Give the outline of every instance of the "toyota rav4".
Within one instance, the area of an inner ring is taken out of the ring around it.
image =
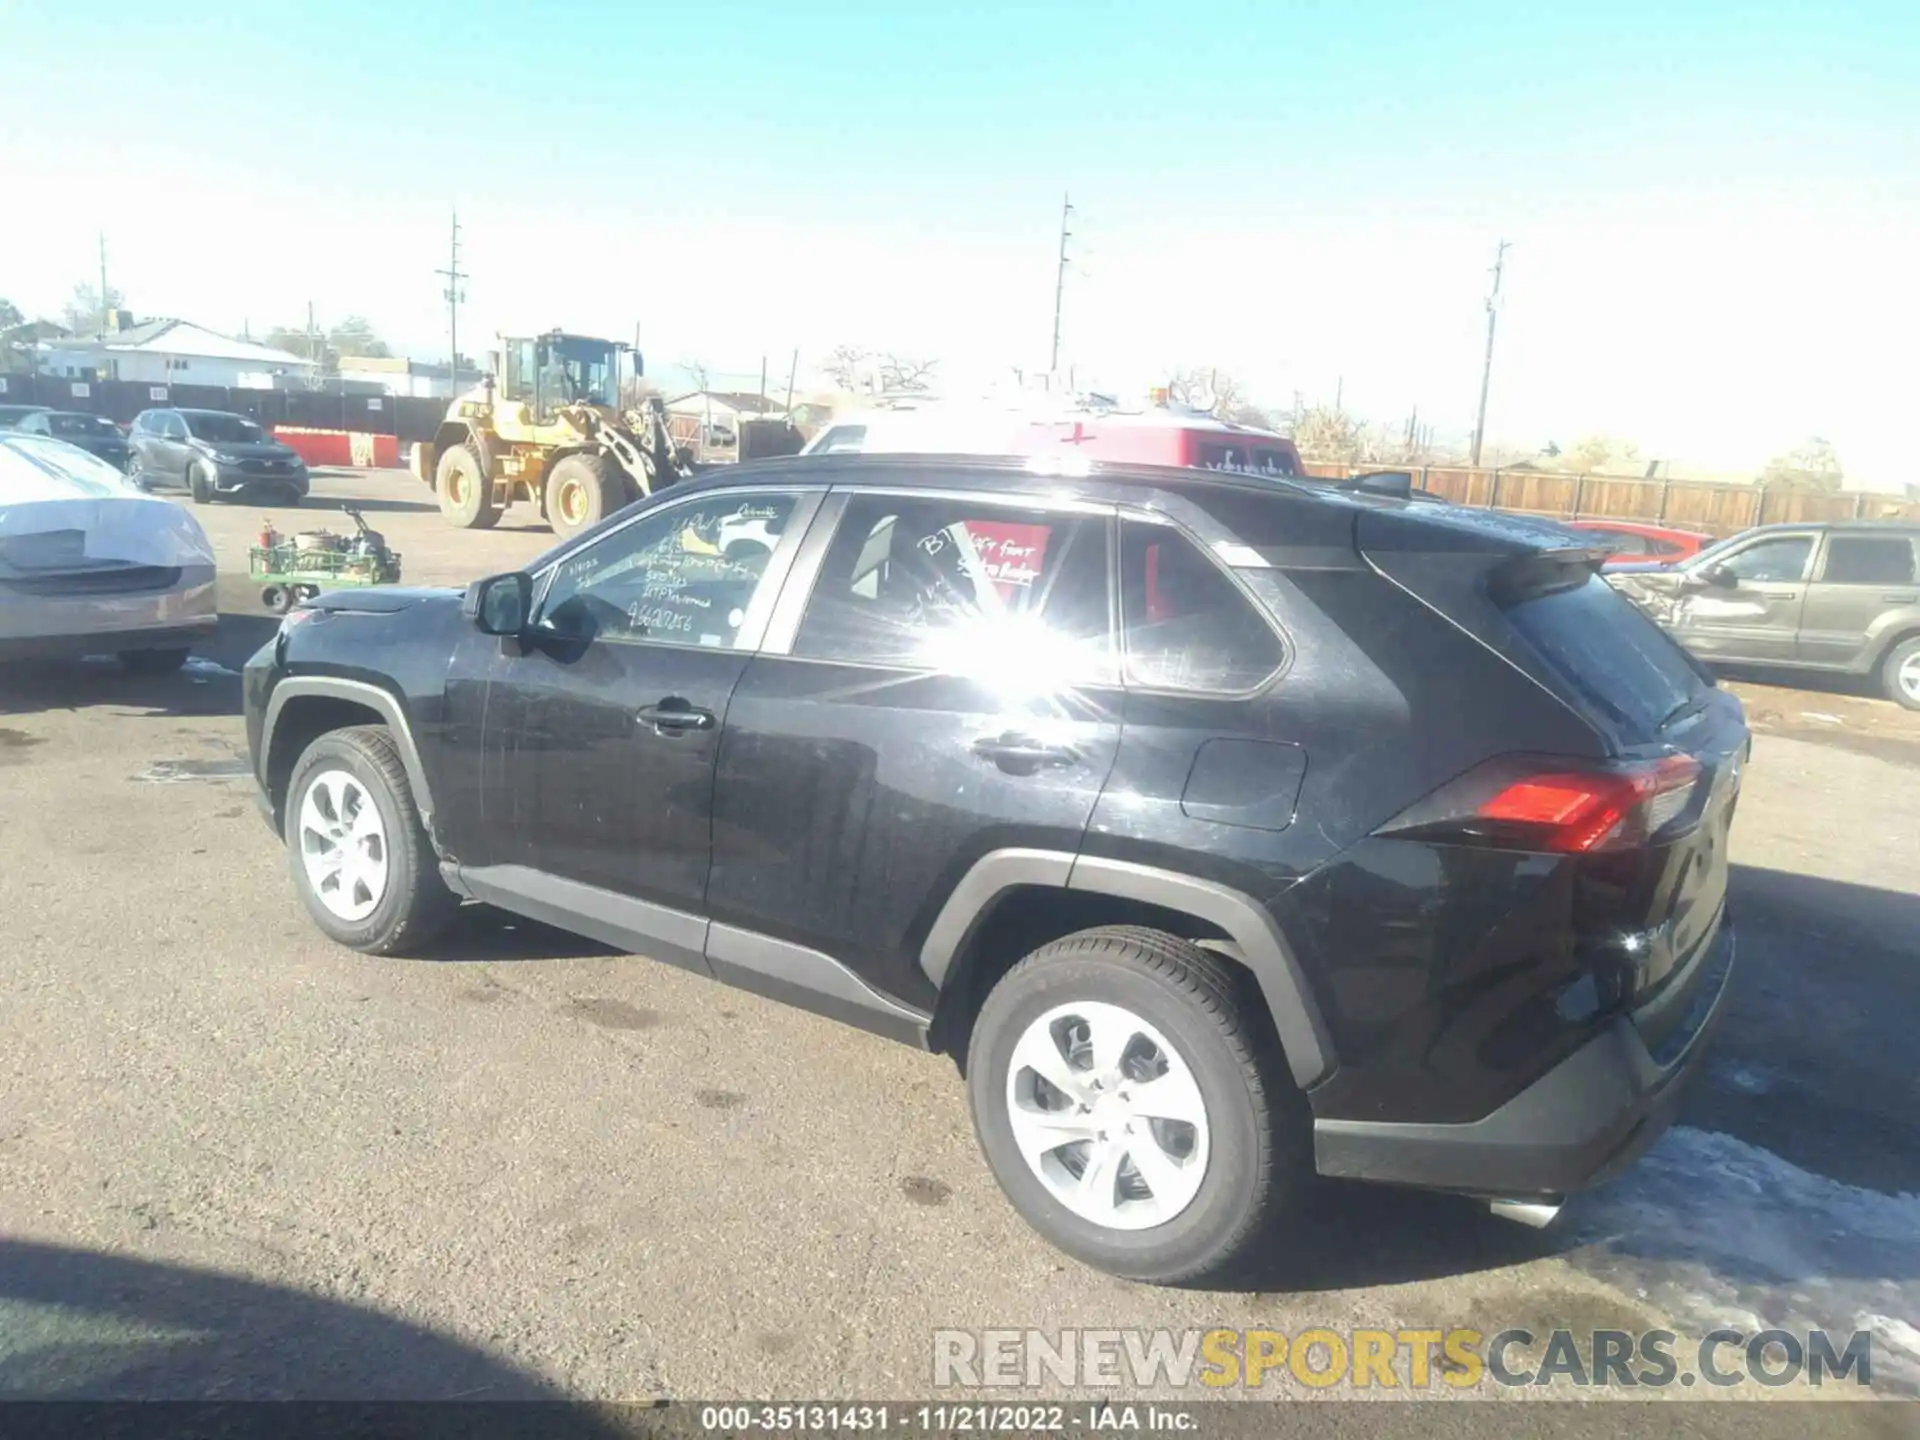
[[[294,610],[246,669],[247,727],[262,801],[308,911],[328,936],[367,953],[416,952],[465,897],[550,923],[957,1059],[986,1159],[1017,1210],[1067,1253],[1121,1275],[1166,1282],[1222,1271],[1265,1237],[1315,1173],[1462,1191],[1532,1219],[1631,1160],[1668,1124],[1727,995],[1733,935],[1725,919],[1728,832],[1750,739],[1738,702],[1596,573],[1604,555],[1570,532],[1508,517],[1221,473],[935,457],[847,456],[754,462],[658,493],[512,572],[456,590],[378,589],[327,594]]]

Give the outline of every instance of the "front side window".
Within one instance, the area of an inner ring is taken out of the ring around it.
[[[1866,585],[1908,585],[1915,580],[1914,546],[1905,536],[1861,536],[1837,535],[1830,538],[1822,579],[1827,583]]]
[[[1153,689],[1235,693],[1256,688],[1279,668],[1285,657],[1283,642],[1247,597],[1205,553],[1184,536],[1168,528],[1128,521],[1122,531],[1122,613],[1127,683]]]
[[[1021,680],[1095,683],[1111,677],[1110,610],[1105,518],[958,499],[863,495],[847,505],[792,645],[795,656]]]
[[[540,606],[539,627],[573,640],[733,648],[738,640],[763,577],[796,506],[795,494],[733,494],[670,507],[635,521],[560,562]]]
[[[168,412],[163,418],[161,432],[164,438],[176,441],[185,441],[190,437],[184,418],[173,412]]]
[[[1803,580],[1813,544],[1813,537],[1806,535],[1793,535],[1759,542],[1746,547],[1721,562],[1722,566],[1743,581],[1770,583],[1796,582]]]

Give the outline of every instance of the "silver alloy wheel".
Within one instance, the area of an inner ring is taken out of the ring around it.
[[[1920,652],[1915,652],[1903,661],[1897,673],[1897,682],[1904,693],[1914,701],[1920,702]]]
[[[1190,1206],[1206,1174],[1210,1137],[1205,1102],[1190,1067],[1159,1030],[1126,1008],[1106,1002],[1085,1001],[1057,1006],[1036,1019],[1019,1038],[1009,1064],[1006,1098],[1014,1141],[1034,1174],[1057,1200],[1081,1218],[1115,1230],[1142,1230],[1169,1222]]]
[[[344,769],[323,770],[310,781],[300,802],[298,838],[306,878],[316,897],[335,916],[350,923],[365,919],[377,907],[386,891],[389,877],[388,842],[378,808],[362,781]]]

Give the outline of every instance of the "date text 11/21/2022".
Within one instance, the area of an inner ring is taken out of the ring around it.
[[[799,1404],[736,1404],[703,1406],[700,1411],[700,1429],[714,1434],[841,1432],[852,1431],[914,1435],[1076,1433],[1080,1432],[1190,1434],[1200,1429],[1198,1417],[1184,1408],[1142,1403],[1103,1403],[1072,1405],[1053,1403],[944,1403],[940,1404],[822,1403]]]

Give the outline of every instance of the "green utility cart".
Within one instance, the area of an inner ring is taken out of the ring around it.
[[[397,584],[401,577],[401,556],[387,547],[383,536],[369,528],[360,510],[343,506],[356,525],[355,536],[339,536],[323,530],[281,537],[269,527],[249,551],[249,576],[261,585],[261,601],[270,612],[283,615],[297,601],[316,597],[322,589]]]

